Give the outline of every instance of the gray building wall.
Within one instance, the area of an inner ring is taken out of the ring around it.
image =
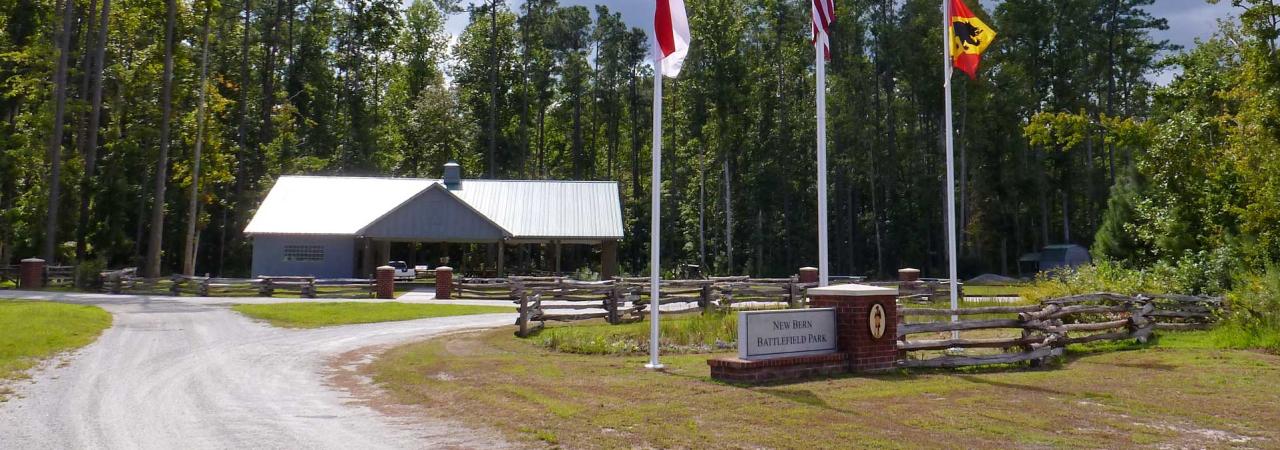
[[[500,240],[504,235],[503,230],[437,185],[426,190],[365,229],[363,234],[367,237],[382,240],[430,242],[487,242]],[[467,188],[464,181],[462,188]]]
[[[264,235],[255,235],[253,241],[252,276],[314,276],[318,278],[352,278],[355,271],[356,263],[356,246],[354,238],[347,236]]]

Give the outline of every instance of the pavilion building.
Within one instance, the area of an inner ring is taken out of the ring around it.
[[[599,257],[598,270],[603,278],[618,275],[618,241],[623,238],[623,222],[617,182],[550,181],[461,179],[461,166],[451,162],[445,166],[443,179],[419,179],[319,176],[280,176],[244,231],[253,241],[252,276],[313,276],[321,278],[369,277],[377,267],[390,261],[392,244],[439,244],[447,249],[449,244],[487,244],[496,249],[496,273],[502,276],[509,247],[534,246],[554,254],[554,265],[548,271],[560,272],[561,247],[565,245],[589,245]]]

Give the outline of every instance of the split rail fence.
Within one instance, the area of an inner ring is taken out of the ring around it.
[[[1050,358],[1062,355],[1067,345],[1099,341],[1118,341],[1133,340],[1144,344],[1157,329],[1179,330],[1204,328],[1210,325],[1223,305],[1221,298],[1178,295],[1162,295],[1144,294],[1129,296],[1110,293],[1093,293],[1046,300],[1039,305],[950,309],[900,308],[898,332],[899,366],[906,368],[941,368],[1026,362],[1037,365]],[[998,349],[999,353],[980,355],[949,355],[947,351],[952,349]],[[949,333],[984,331],[982,338],[949,338]],[[910,322],[913,318],[936,318],[932,321]],[[911,335],[927,335],[924,339],[907,340]],[[953,315],[965,318],[954,322],[949,319]]]
[[[211,297],[271,297],[279,295],[293,297],[314,299],[319,298],[369,298],[376,294],[376,280],[364,279],[319,279],[312,277],[260,277],[251,279],[206,277],[177,275],[159,278],[138,277],[136,267],[100,273],[103,292],[114,294],[154,295]]]
[[[543,327],[547,321],[567,322],[602,318],[613,325],[641,320],[652,303],[649,278],[623,278],[594,282],[578,281],[557,277],[514,277],[510,278],[464,278],[456,280],[452,285],[453,299],[509,300],[519,304],[518,334],[525,336]],[[801,283],[798,278],[754,279],[747,277],[724,277],[701,280],[665,280],[660,282],[660,293],[657,302],[666,314],[709,312],[723,309],[779,307],[799,308],[805,306],[805,291],[817,283]]]

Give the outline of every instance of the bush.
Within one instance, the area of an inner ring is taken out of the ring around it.
[[[1129,269],[1118,263],[1100,259],[1096,264],[1078,267],[1075,271],[1039,274],[1034,282],[1023,291],[1023,296],[1029,301],[1040,301],[1053,298],[1096,292],[1110,292],[1130,295],[1140,293],[1168,293],[1176,290],[1173,272],[1167,267],[1158,267],[1148,270]]]
[[[1248,277],[1238,282],[1236,288],[1227,294],[1228,309],[1221,321],[1222,325],[1214,331],[1216,342],[1219,346],[1230,348],[1261,348],[1280,353],[1280,268],[1274,267],[1262,275]]]
[[[76,267],[75,277],[76,283],[76,287],[83,290],[97,290],[101,288],[101,284],[100,273],[107,270],[107,264],[105,259],[98,258],[80,262]]]

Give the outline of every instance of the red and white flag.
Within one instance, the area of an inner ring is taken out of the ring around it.
[[[691,34],[683,0],[657,0],[655,16],[655,58],[661,69],[662,74],[668,77],[677,77],[681,70],[691,41]]]
[[[812,0],[813,36],[814,43],[821,43],[824,53],[825,59],[830,60],[831,56],[830,49],[830,40],[829,36],[831,24],[834,22],[835,16],[834,0]]]

